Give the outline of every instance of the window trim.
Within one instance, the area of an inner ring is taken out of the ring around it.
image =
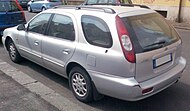
[[[44,35],[46,35],[47,30],[49,26],[51,19],[52,21],[52,16],[55,14],[49,13],[42,13],[38,15],[34,18],[30,20],[27,24],[26,32],[39,34]],[[47,26],[44,31],[43,33],[39,33],[31,31],[29,31],[30,23],[35,20],[38,16],[42,15],[43,14],[50,14],[50,17],[48,21]]]
[[[90,15],[82,15],[81,18],[81,26],[83,34],[84,37],[87,42],[88,43],[94,46],[96,46],[106,48],[111,48],[113,45],[113,40],[111,32],[109,27],[105,21],[99,17],[94,16]],[[94,43],[88,40],[87,37],[87,36],[84,30],[83,23],[83,18],[93,18],[91,19],[96,20],[103,24],[105,26],[107,27],[105,28],[108,28],[110,36],[109,40],[110,38],[110,42],[109,45],[104,45],[96,43]]]
[[[49,37],[61,40],[65,40],[73,42],[76,40],[76,33],[73,19],[71,19],[73,18],[67,15],[59,14],[52,14],[52,16],[50,18],[48,25],[44,34],[45,35]],[[71,40],[57,37],[49,35],[48,33],[50,29],[51,22],[52,22],[55,15],[59,15],[68,17],[72,20],[73,24],[74,32],[75,30],[74,35],[74,40]]]

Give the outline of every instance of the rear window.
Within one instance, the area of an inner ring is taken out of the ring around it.
[[[1,1],[0,4],[0,12],[9,12],[20,11],[17,6],[15,2],[13,1]]]
[[[139,52],[149,51],[155,49],[160,48],[167,45],[171,44],[179,40],[179,37],[175,30],[169,25],[161,15],[154,13],[156,14],[148,14],[144,15],[136,16],[131,17],[123,18],[123,20],[128,28],[128,30],[130,26],[132,30],[129,31],[131,36],[133,36],[133,41],[136,48],[135,49]],[[127,24],[128,23],[130,24]]]

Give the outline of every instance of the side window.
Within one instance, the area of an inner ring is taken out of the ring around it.
[[[58,14],[54,16],[52,21],[51,21],[48,33],[49,36],[51,36],[63,39],[74,41],[75,39],[75,34],[73,22],[71,18],[67,16],[62,15],[58,15]]]
[[[39,15],[30,22],[28,27],[28,31],[37,33],[42,34],[43,34],[48,24],[49,19],[51,15],[52,14],[41,14]]]
[[[82,26],[84,34],[84,35],[86,39],[90,44],[102,47],[109,48],[112,46],[112,39],[110,31],[106,23],[101,19],[93,16],[83,15],[82,18]]]

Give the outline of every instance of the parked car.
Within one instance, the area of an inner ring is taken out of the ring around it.
[[[23,8],[27,8],[27,5],[30,0],[17,0],[21,7]]]
[[[28,11],[31,12],[38,12],[43,11],[47,9],[51,8],[55,6],[62,5],[62,0],[32,0],[28,3],[28,7],[27,5],[28,9]]]
[[[26,22],[25,17],[23,10],[18,3],[19,2],[17,2],[14,0],[0,0],[0,37],[2,36],[3,32],[4,29],[6,28],[15,26],[19,24],[24,23]]]
[[[135,7],[129,6],[107,6],[103,5],[83,6],[82,5],[77,7],[59,7],[41,12],[34,17],[26,24],[22,24],[13,28],[5,29],[2,40],[5,48],[8,52],[11,60],[16,63],[21,62],[22,58],[26,58],[64,77],[69,79],[69,85],[75,97],[82,102],[88,102],[98,98],[102,95],[106,95],[124,100],[133,101],[141,100],[157,93],[172,85],[178,81],[186,65],[186,60],[181,55],[182,40],[171,24],[168,23],[163,17],[153,10],[143,7],[135,5]]]

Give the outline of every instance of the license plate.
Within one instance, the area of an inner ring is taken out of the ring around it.
[[[153,68],[156,68],[163,65],[168,63],[172,61],[172,54],[169,54],[160,58],[156,59],[153,60]]]

